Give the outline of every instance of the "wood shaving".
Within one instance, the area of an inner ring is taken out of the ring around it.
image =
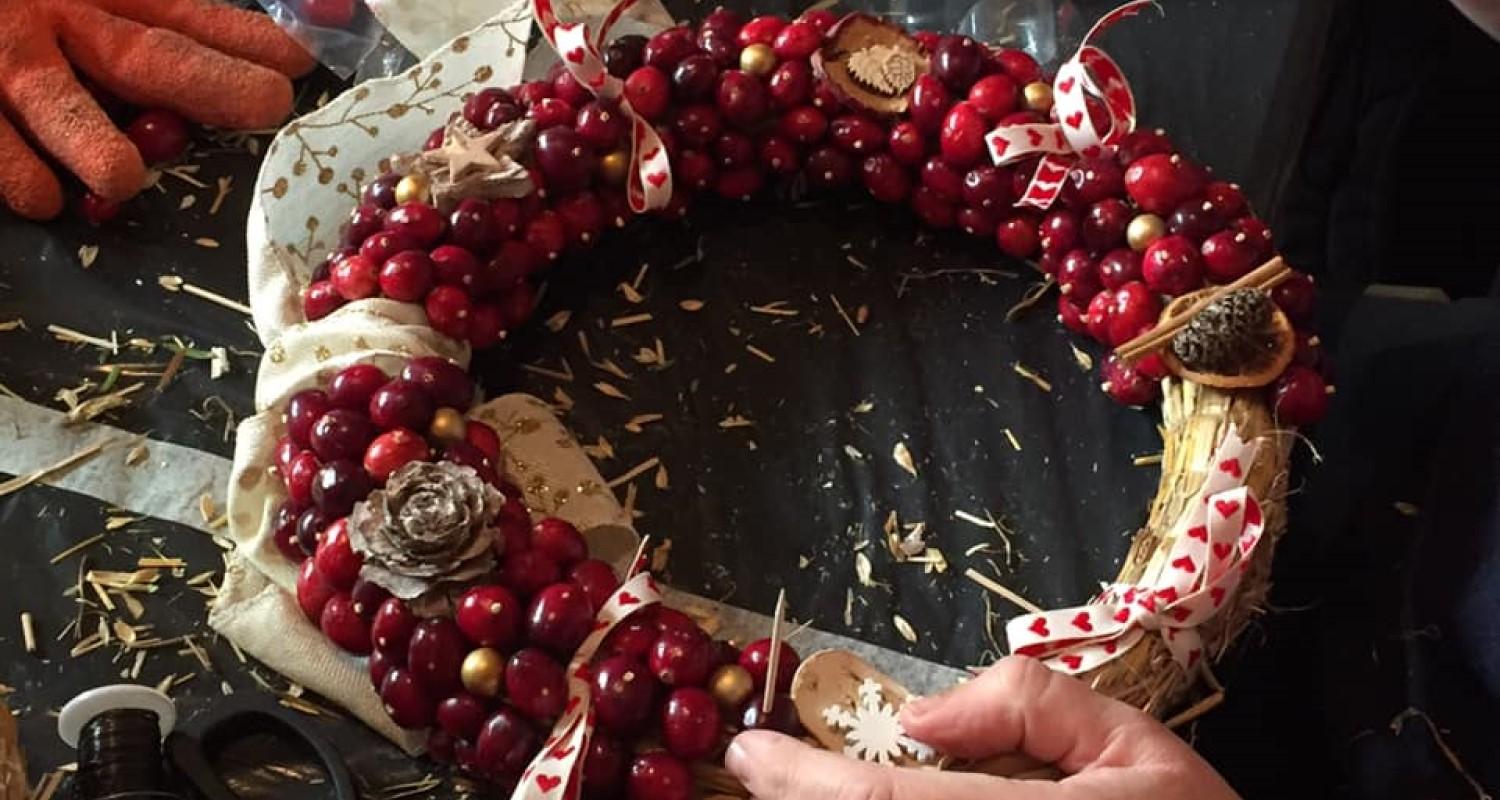
[[[0,483],[0,497],[6,496],[39,481],[66,471],[100,453],[106,446],[106,442],[97,442],[51,465]]]
[[[913,477],[918,477],[918,472],[910,450],[904,442],[897,442],[893,449],[893,458],[900,467],[901,467]]]
[[[665,571],[669,561],[673,544],[671,539],[665,539],[651,551],[649,570],[658,573]]]
[[[212,521],[217,515],[217,508],[215,500],[211,494],[205,493],[198,498],[198,509],[202,518],[205,523]]]
[[[857,579],[861,586],[872,587],[876,585],[873,579],[873,566],[871,561],[867,555],[863,552],[858,552],[855,556],[855,569]]]
[[[1050,393],[1052,390],[1052,384],[1038,373],[1023,365],[1019,362],[1013,362],[1013,371],[1017,374],[1031,382],[1043,391]]]
[[[838,314],[847,326],[856,337],[861,335],[859,328],[855,321],[849,315],[836,295],[830,293],[830,299]]]
[[[702,310],[706,304],[703,301],[695,299],[686,299],[679,302],[679,306],[682,310],[690,312],[696,312]]]
[[[539,365],[527,364],[522,364],[521,368],[525,371],[566,382],[573,382],[575,375],[571,367],[565,358],[560,361],[564,369],[560,370],[553,370]]]
[[[895,614],[892,618],[893,623],[898,633],[909,642],[913,644],[917,643],[918,639],[918,634],[911,624],[900,614]]]
[[[16,330],[28,330],[24,319],[20,318],[4,321],[0,321],[0,332],[8,332]]]
[[[553,314],[546,320],[544,324],[551,332],[556,333],[560,332],[566,327],[572,316],[572,311],[568,310],[562,310]]]
[[[1023,450],[1017,438],[1011,429],[1007,427],[1002,430],[1003,435],[1006,437],[1013,450],[1019,452]]]
[[[1149,466],[1162,464],[1163,458],[1163,453],[1155,453],[1137,456],[1132,459],[1132,466]]]
[[[193,240],[193,243],[198,246],[209,249],[216,249],[220,247],[220,243],[215,239],[207,237],[200,237]]]
[[[1044,281],[1034,284],[1027,289],[1020,300],[1007,311],[1004,319],[1008,322],[1013,321],[1021,314],[1035,305],[1045,297],[1050,289],[1055,285],[1055,279],[1049,276]]]
[[[612,489],[622,484],[627,483],[660,465],[660,459],[654,456],[638,464],[622,475],[608,482],[608,487]]]
[[[1029,613],[1043,613],[1043,609],[1003,585],[972,568],[968,568],[964,574],[971,581],[1011,602]]]
[[[869,413],[875,408],[875,404],[869,400],[862,401],[851,409],[852,413],[861,414]]]
[[[84,245],[79,247],[77,253],[81,266],[85,269],[90,268],[96,261],[99,254],[99,247],[96,245]]]
[[[22,612],[20,615],[20,623],[22,631],[25,653],[34,655],[37,651],[37,642],[33,615],[29,612]]]
[[[69,425],[90,421],[111,411],[128,406],[131,402],[131,395],[143,388],[144,384],[139,383],[77,403],[66,412],[64,424]]]
[[[767,304],[756,306],[750,306],[749,310],[753,312],[767,315],[789,317],[799,316],[800,312],[797,309],[787,308],[788,302],[783,300],[779,300]]]
[[[136,466],[144,462],[148,454],[148,448],[144,442],[134,446],[126,455],[125,460],[126,466]]]
[[[627,422],[623,426],[626,430],[635,433],[641,433],[644,426],[664,419],[664,415],[657,413],[649,413],[634,416]]]
[[[593,388],[605,396],[621,400],[629,401],[631,398],[618,388],[608,382],[600,381],[593,384]]]
[[[610,328],[619,328],[638,324],[650,321],[655,318],[650,312],[624,316],[615,318],[610,323]]]
[[[214,303],[248,316],[253,313],[251,308],[244,303],[229,298],[222,295],[187,282],[179,276],[173,275],[160,275],[158,279],[158,285],[163,289],[169,292],[182,292]]]
[[[638,304],[644,301],[644,297],[639,292],[636,288],[629,283],[621,282],[616,288],[626,300],[632,304]]]
[[[50,563],[54,565],[58,564],[66,560],[70,557],[100,542],[105,538],[105,534],[101,533],[88,538],[77,543],[56,554],[50,559]]]
[[[748,427],[752,427],[754,423],[742,415],[735,414],[727,417],[719,421],[718,426],[722,429],[728,429]]]
[[[120,346],[116,334],[111,331],[111,337],[107,340],[58,325],[50,324],[46,330],[62,342],[73,344],[87,344],[109,352],[114,355],[118,355]]]
[[[633,377],[610,359],[606,359],[598,362],[591,362],[596,367],[624,380],[629,380]]]
[[[1493,800],[1492,796],[1486,791],[1484,787],[1465,767],[1455,751],[1449,746],[1438,726],[1426,713],[1413,707],[1409,707],[1393,718],[1388,726],[1394,735],[1399,736],[1407,720],[1415,718],[1424,723],[1438,748],[1455,772],[1465,780],[1473,791],[1477,800]]]
[[[583,445],[582,448],[590,457],[596,460],[609,460],[614,458],[615,452],[610,442],[602,436],[599,436],[596,444],[590,445]]]
[[[1393,509],[1398,513],[1407,517],[1416,517],[1420,515],[1420,510],[1417,505],[1403,501],[1397,501],[1392,504]]]
[[[665,490],[669,488],[669,479],[666,467],[664,465],[658,467],[655,475],[654,482],[655,487],[659,490]]]
[[[215,198],[209,209],[209,215],[216,215],[220,210],[225,200],[228,196],[231,190],[233,179],[232,175],[218,177],[216,180],[217,190]],[[249,139],[248,142],[255,143],[255,139]]]
[[[776,359],[771,355],[763,350],[753,345],[746,344],[746,350],[757,357],[769,363],[776,363]]]
[[[1092,356],[1088,353],[1082,350],[1070,342],[1069,346],[1075,361],[1081,370],[1085,372],[1089,372],[1093,369],[1094,363]]]
[[[574,406],[574,400],[560,387],[555,387],[553,397],[553,405],[557,408],[564,412],[571,410]]]
[[[197,198],[195,195],[188,194],[183,196],[179,202],[178,207],[178,211],[184,211],[192,207],[196,204]]]

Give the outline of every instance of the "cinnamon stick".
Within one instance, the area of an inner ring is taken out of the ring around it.
[[[1115,352],[1121,358],[1131,362],[1165,345],[1198,313],[1225,294],[1243,288],[1254,287],[1268,290],[1285,280],[1291,275],[1291,268],[1278,256],[1233,282],[1215,288],[1180,312],[1165,318],[1154,328],[1119,346]]]

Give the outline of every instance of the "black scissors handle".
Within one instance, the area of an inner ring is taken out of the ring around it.
[[[237,695],[220,702],[208,713],[179,728],[168,736],[165,744],[166,754],[180,776],[206,800],[241,800],[223,781],[213,767],[205,751],[204,742],[229,733],[242,734],[247,731],[269,731],[281,737],[300,741],[313,751],[327,776],[337,800],[358,800],[359,796],[348,769],[339,753],[328,740],[304,722],[279,708],[269,707],[249,696]]]

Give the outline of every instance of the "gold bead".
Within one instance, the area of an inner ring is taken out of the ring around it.
[[[1043,82],[1034,82],[1026,85],[1023,90],[1025,105],[1029,110],[1044,114],[1048,113],[1054,105],[1054,95],[1052,87],[1048,84]]]
[[[475,695],[484,698],[494,698],[499,694],[504,674],[505,664],[504,658],[496,649],[485,647],[472,650],[465,658],[461,666],[461,681],[466,690]]]
[[[430,427],[429,432],[434,438],[445,441],[457,441],[462,440],[466,437],[467,423],[462,414],[455,409],[447,407],[437,409]]]
[[[1155,214],[1145,213],[1134,217],[1128,225],[1126,233],[1128,243],[1132,250],[1140,253],[1166,234],[1166,225],[1163,219]]]
[[[425,176],[413,173],[404,177],[398,182],[395,191],[395,196],[397,203],[402,204],[414,202],[427,202],[430,184]]]
[[[630,165],[630,154],[626,151],[621,150],[609,153],[601,158],[599,164],[599,172],[605,182],[612,185],[623,185],[627,178]]]
[[[777,62],[773,49],[769,45],[762,43],[757,43],[745,47],[740,53],[740,68],[747,73],[759,77],[767,75],[775,69]]]
[[[709,690],[720,705],[729,708],[739,708],[750,696],[754,691],[754,679],[746,669],[736,664],[720,666],[712,675],[709,682]]]

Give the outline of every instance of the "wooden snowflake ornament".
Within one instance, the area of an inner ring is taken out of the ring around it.
[[[932,748],[909,737],[899,721],[899,708],[886,701],[884,690],[880,683],[866,677],[858,689],[858,701],[850,705],[831,705],[824,708],[823,719],[830,727],[845,731],[845,744],[843,751],[847,756],[880,764],[889,764],[901,760],[903,754],[922,763],[930,763],[936,760],[936,753]]]

